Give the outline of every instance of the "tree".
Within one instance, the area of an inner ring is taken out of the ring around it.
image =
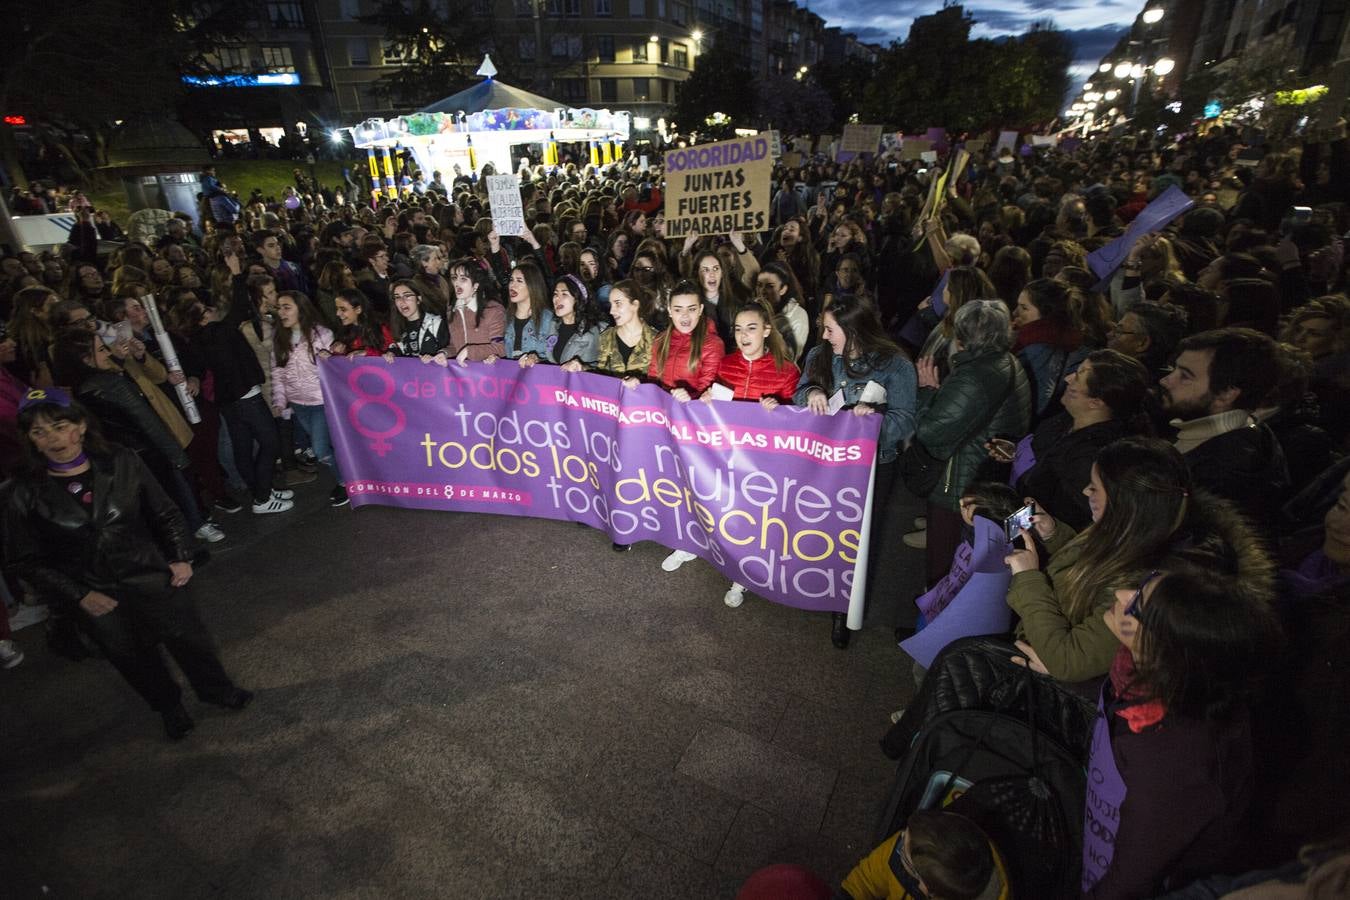
[[[382,0],[375,13],[361,17],[362,22],[385,27],[387,49],[405,62],[377,81],[377,91],[396,104],[418,106],[440,99],[472,85],[489,37],[488,18],[475,15],[470,0]]]
[[[162,115],[183,97],[182,75],[212,71],[208,52],[225,35],[235,32],[243,26],[240,4],[192,2],[188,0],[142,0],[132,12],[123,0],[87,0],[77,3],[54,3],[47,0],[12,0],[5,13],[12,29],[0,62],[0,108],[6,115],[21,114],[36,126],[37,135],[65,158],[78,177],[85,180],[87,168],[101,164],[101,148],[114,122],[144,115]],[[0,126],[0,149],[7,167],[19,178],[24,177],[15,157],[10,126]],[[69,137],[76,131],[90,136],[93,153],[82,151]]]
[[[867,86],[877,79],[877,65],[855,57],[851,57],[837,63],[829,61],[819,63],[811,69],[810,75],[827,93],[832,111],[828,131],[838,134],[852,115],[861,112],[866,96]],[[813,124],[810,131],[819,130],[819,125]]]
[[[975,21],[957,7],[950,7],[916,20],[906,41],[893,43],[882,55],[874,77],[861,94],[860,115],[864,120],[898,125],[902,130],[915,131],[930,127],[944,127],[954,132],[980,130],[1002,125],[1025,125],[1052,120],[1062,102],[1069,83],[1068,69],[1073,53],[1068,39],[1049,22],[1036,23],[1026,34],[1013,38],[971,40],[970,33]]]
[[[749,89],[752,82],[750,70],[739,49],[728,39],[714,43],[696,58],[695,67],[689,78],[676,87],[676,98],[671,114],[676,130],[684,133],[697,132],[715,137],[729,137],[736,123],[746,124],[753,115],[754,92]],[[712,125],[709,120],[719,113],[727,120],[723,125]]]
[[[761,125],[779,130],[783,135],[808,134],[821,130],[821,126],[832,121],[833,108],[829,93],[811,77],[800,78],[784,75],[772,75],[755,83],[756,115]]]

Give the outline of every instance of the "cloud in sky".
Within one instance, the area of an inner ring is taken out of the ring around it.
[[[991,37],[1024,33],[1033,22],[1049,19],[1069,36],[1076,48],[1076,65],[1096,63],[1132,22],[1142,7],[1140,0],[1001,0],[997,4],[965,6],[976,22],[974,36]],[[854,32],[863,40],[884,45],[906,36],[913,18],[934,12],[941,8],[941,0],[817,0],[809,5],[831,25],[837,25]]]
[[[1075,90],[1093,73],[1100,58],[1110,50],[1142,9],[1142,0],[998,0],[997,5],[966,5],[966,11],[977,21],[972,34],[977,37],[997,37],[1024,33],[1033,22],[1050,20],[1067,35],[1075,48],[1075,57],[1071,72]],[[867,42],[886,45],[892,41],[904,39],[914,18],[934,12],[942,7],[941,0],[817,0],[809,4],[812,10],[823,17],[829,26],[840,26]]]

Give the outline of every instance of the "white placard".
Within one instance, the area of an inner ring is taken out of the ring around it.
[[[522,201],[518,178],[514,175],[486,176],[492,222],[499,235],[519,236],[524,230],[525,224]]]
[[[141,297],[141,303],[146,312],[162,354],[164,366],[169,372],[182,374],[182,369],[173,344],[165,329],[153,295],[148,294]],[[202,420],[194,399],[187,389],[186,382],[175,385],[176,393],[189,423],[198,425]]]
[[[643,172],[649,171],[649,157],[645,154],[639,156],[639,170]]]
[[[713,400],[734,400],[734,392],[732,388],[720,383],[715,383],[708,388],[708,393]]]

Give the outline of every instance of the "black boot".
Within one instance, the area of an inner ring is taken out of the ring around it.
[[[161,712],[166,734],[170,740],[177,741],[183,739],[195,726],[195,722],[180,703],[171,708]]]
[[[834,647],[841,650],[847,649],[850,638],[850,632],[847,626],[847,615],[843,613],[834,613],[832,616],[832,627],[831,640]]]
[[[616,542],[612,542],[612,550],[615,552],[626,552],[630,550],[632,544],[621,544]]]

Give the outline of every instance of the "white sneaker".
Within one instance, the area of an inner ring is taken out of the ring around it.
[[[724,595],[724,601],[725,605],[731,608],[736,608],[743,604],[744,598],[744,586],[733,582],[731,586]]]
[[[252,512],[256,514],[270,514],[279,513],[291,510],[294,505],[293,501],[288,499],[281,499],[273,495],[265,502],[252,504]]]
[[[918,516],[913,521],[913,527],[917,530],[926,530],[927,526],[927,516]]]
[[[45,605],[36,605],[21,604],[11,608],[9,623],[11,631],[17,631],[27,627],[41,623],[49,618],[49,608]]]
[[[294,496],[294,491],[287,489],[274,489],[270,492],[273,499],[288,500],[292,500]]]
[[[21,663],[24,658],[24,652],[11,640],[0,640],[0,669],[10,669],[15,667]]]
[[[195,533],[195,537],[199,540],[211,543],[216,543],[225,539],[225,534],[218,527],[208,522],[202,525]]]
[[[916,549],[926,549],[927,543],[927,530],[920,530],[907,533],[902,537],[903,545]]]
[[[667,572],[674,572],[684,564],[697,558],[695,554],[687,551],[675,550],[662,561],[661,568]]]

